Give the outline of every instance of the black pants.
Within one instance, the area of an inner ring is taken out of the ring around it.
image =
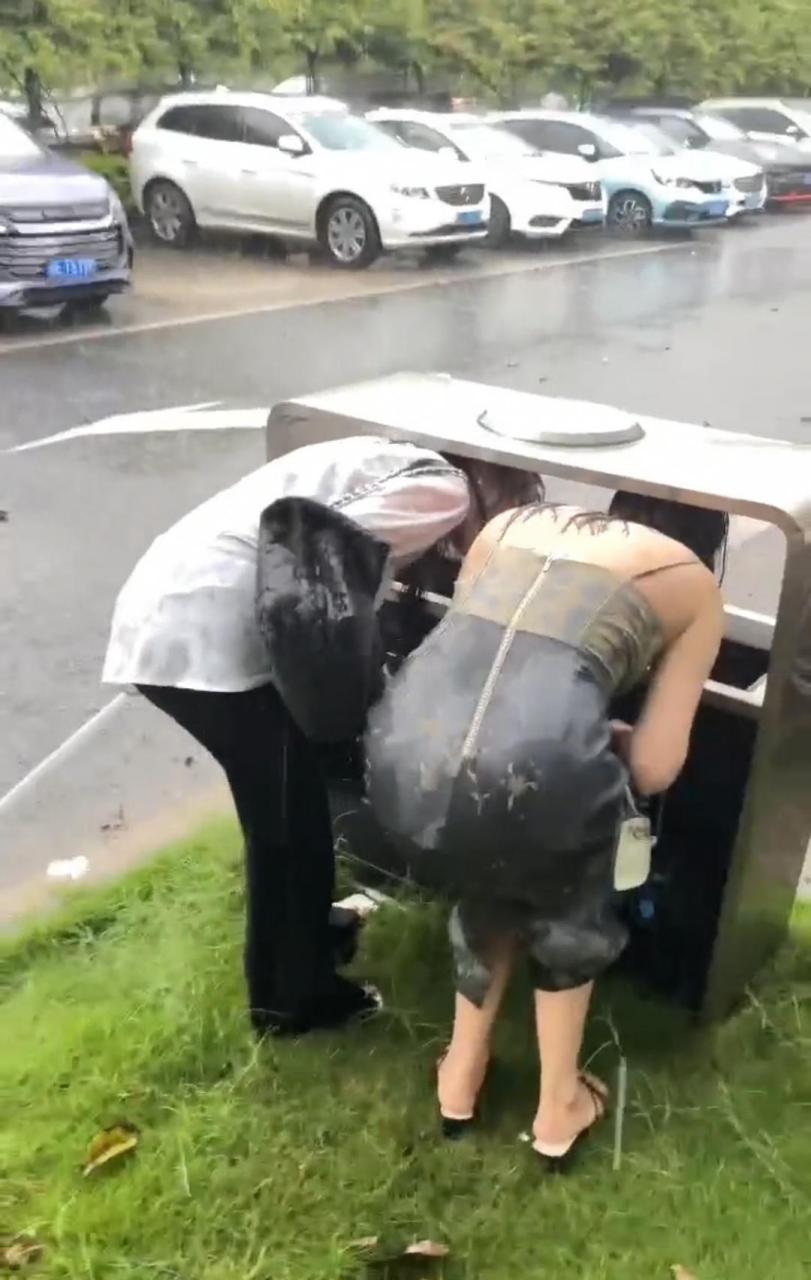
[[[223,766],[234,799],[245,842],[247,909],[245,968],[251,1012],[255,1021],[297,1019],[315,1002],[328,995],[335,978],[329,919],[334,881],[333,841],[326,785],[316,751],[300,733],[272,685],[241,693],[208,692],[140,685],[140,692],[191,734]]]

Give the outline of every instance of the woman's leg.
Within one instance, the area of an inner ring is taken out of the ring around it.
[[[460,991],[456,994],[454,1023],[451,1041],[438,1069],[438,1099],[441,1113],[448,1118],[465,1119],[473,1115],[478,1094],[483,1084],[490,1056],[490,1040],[492,1031],[511,973],[515,952],[515,939],[508,934],[488,941],[484,963],[491,979],[480,1004],[475,1003]],[[459,937],[454,940],[459,977]],[[458,918],[455,928],[459,928]]]
[[[536,1024],[541,1070],[540,1098],[532,1134],[539,1145],[553,1149],[565,1146],[598,1118],[599,1106],[592,1091],[583,1084],[578,1065],[587,1013],[594,983],[590,982],[575,988],[561,991],[535,991]]]

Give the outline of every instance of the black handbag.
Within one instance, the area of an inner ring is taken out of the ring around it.
[[[338,511],[305,497],[285,497],[271,504],[260,517],[257,568],[256,617],[267,649],[273,683],[298,727],[313,742],[331,743],[344,741],[362,732],[368,708],[383,689],[383,650],[376,607],[389,553],[389,546]]]

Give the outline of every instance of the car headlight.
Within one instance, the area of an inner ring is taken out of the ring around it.
[[[406,198],[429,199],[429,191],[425,188],[420,186],[398,185],[392,185],[391,188],[392,193]]]
[[[652,169],[652,175],[655,181],[661,185],[670,186],[675,186],[678,188],[692,188],[695,184],[692,179],[680,177],[678,178],[668,175],[663,175]]]
[[[110,214],[114,221],[118,223],[126,223],[126,213],[122,201],[115,191],[111,188],[109,192],[109,206]]]

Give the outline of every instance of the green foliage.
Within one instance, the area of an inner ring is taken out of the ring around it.
[[[360,61],[398,74],[420,89],[430,79],[500,100],[554,87],[581,101],[607,90],[693,94],[740,91],[803,94],[811,91],[811,30],[807,0],[616,0],[390,0],[384,6],[371,0],[0,0],[0,87],[22,90],[27,77],[30,103],[35,98],[38,82],[56,88],[124,79],[156,83],[212,76],[268,81],[297,69],[308,73],[314,89],[326,64],[351,66]]]
[[[107,154],[99,152],[85,152],[80,155],[79,160],[87,168],[105,178],[118,195],[128,213],[134,212],[135,208],[129,174],[128,162],[124,156],[115,154]]]

